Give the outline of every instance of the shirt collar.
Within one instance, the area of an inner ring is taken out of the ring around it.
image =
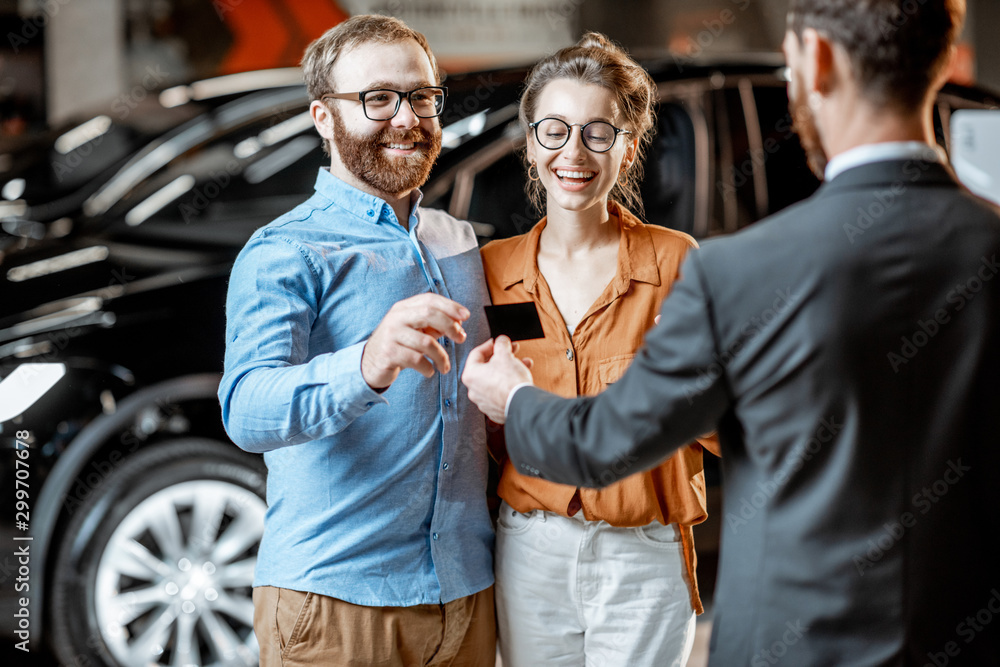
[[[655,250],[650,233],[636,216],[615,202],[609,202],[609,213],[620,226],[622,234],[618,256],[618,266],[615,279],[617,294],[624,293],[632,280],[657,285],[661,284]],[[540,236],[547,223],[547,218],[542,218],[523,238],[519,248],[509,258],[502,278],[503,288],[508,288],[521,281],[526,291],[533,295],[540,276],[537,261],[537,255]]]
[[[914,159],[942,163],[941,148],[917,141],[909,142],[888,142],[862,145],[844,152],[830,160],[825,170],[824,179],[829,182],[848,169],[879,161],[908,160]]]
[[[315,184],[315,191],[326,197],[343,210],[367,222],[376,223],[385,216],[385,220],[397,223],[392,207],[383,199],[367,193],[345,182],[332,174],[328,167],[320,167]],[[422,199],[422,192],[418,189],[411,193],[411,204],[409,225],[411,229],[417,221],[416,211]]]

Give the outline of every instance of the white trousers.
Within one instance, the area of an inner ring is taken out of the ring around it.
[[[498,637],[504,667],[607,667],[685,667],[692,648],[696,618],[691,606],[679,534],[675,526],[656,523],[636,528],[616,528],[603,521],[585,521],[580,511],[571,519],[540,509],[523,515],[503,502],[498,520],[495,564]]]

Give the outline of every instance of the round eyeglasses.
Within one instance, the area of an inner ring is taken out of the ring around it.
[[[561,148],[568,142],[574,126],[579,127],[584,146],[593,152],[602,153],[609,151],[613,146],[619,134],[630,134],[628,130],[618,128],[604,121],[592,121],[583,125],[577,124],[570,124],[560,119],[554,118],[546,118],[527,125],[534,130],[536,139],[541,146],[547,149],[554,150]]]
[[[351,93],[334,93],[323,95],[320,99],[325,100],[329,98],[362,102],[365,117],[374,121],[382,121],[392,119],[399,111],[402,99],[406,98],[415,116],[422,118],[430,118],[438,116],[443,112],[447,91],[446,87],[422,87],[407,92],[388,89],[374,89]]]

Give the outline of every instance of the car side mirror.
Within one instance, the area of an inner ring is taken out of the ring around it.
[[[1000,110],[958,110],[953,113],[951,119],[951,162],[960,181],[973,193],[1000,205],[1000,162],[997,158],[1000,153]]]

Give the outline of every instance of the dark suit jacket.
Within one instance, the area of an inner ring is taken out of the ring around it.
[[[761,665],[1000,664],[1000,553],[997,546],[1000,474],[1000,212],[960,188],[943,166],[921,161],[890,161],[860,166],[841,174],[810,198],[734,236],[707,243],[682,266],[683,277],[663,304],[661,320],[622,379],[598,397],[563,400],[531,387],[516,392],[506,426],[508,454],[523,471],[562,483],[599,487],[654,464],[699,435],[718,427],[723,451],[724,498],[722,547],[711,654],[714,666]]]

